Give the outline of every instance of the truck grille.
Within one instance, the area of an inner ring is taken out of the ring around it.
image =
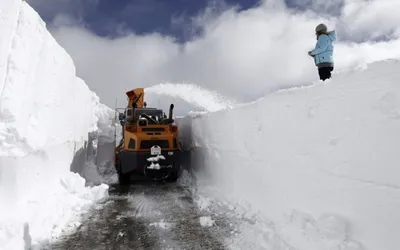
[[[157,128],[153,128],[145,127],[147,128],[142,128],[142,131],[147,132],[162,132],[166,130],[163,128],[159,128],[155,127]]]
[[[169,148],[169,141],[167,140],[142,140],[140,146],[141,149],[149,149],[153,146],[157,145],[162,148]]]

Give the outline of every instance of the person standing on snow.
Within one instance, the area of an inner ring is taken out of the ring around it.
[[[328,32],[325,24],[322,23],[317,26],[315,30],[317,38],[317,42],[315,48],[307,53],[314,58],[315,65],[318,67],[319,78],[323,81],[327,79],[331,78],[331,73],[334,68],[333,52],[334,48],[332,43],[336,41],[336,32],[332,31]]]

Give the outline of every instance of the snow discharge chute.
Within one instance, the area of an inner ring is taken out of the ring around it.
[[[129,107],[133,108],[133,106],[140,108],[141,108],[145,105],[144,100],[144,88],[138,88],[125,92],[129,99],[128,106]]]

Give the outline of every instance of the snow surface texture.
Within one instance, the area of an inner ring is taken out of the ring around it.
[[[85,158],[81,161],[77,158],[87,147],[89,133],[108,135],[107,124],[102,123],[105,113],[109,112],[105,107],[99,104],[99,99],[87,86],[83,81],[75,76],[75,67],[69,55],[59,46],[46,29],[45,25],[38,15],[27,3],[20,0],[0,1],[0,175],[0,249],[26,249],[56,236],[69,225],[74,225],[73,220],[91,204],[107,195],[108,185],[103,185],[87,188],[83,178],[70,170],[84,168]],[[86,156],[91,154],[87,151]]]
[[[218,188],[223,194],[220,198],[230,197],[235,202],[250,204],[253,211],[258,211],[273,224],[272,228],[281,240],[296,249],[307,250],[335,249],[370,250],[378,249],[397,250],[400,244],[398,234],[400,230],[400,144],[400,86],[398,82],[400,75],[400,63],[394,60],[370,64],[367,69],[335,75],[334,79],[308,86],[279,91],[255,102],[237,107],[232,110],[201,114],[193,114],[177,121],[185,148],[193,147],[195,165],[202,168],[197,177],[200,191],[202,179]]]

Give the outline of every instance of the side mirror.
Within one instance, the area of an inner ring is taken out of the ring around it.
[[[119,113],[119,120],[121,121],[125,119],[125,115],[123,113]]]

